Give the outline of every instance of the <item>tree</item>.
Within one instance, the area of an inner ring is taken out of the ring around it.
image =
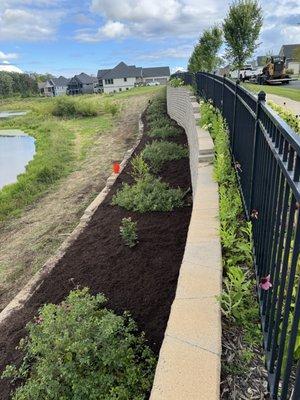
[[[220,59],[218,56],[218,52],[222,44],[222,30],[217,26],[213,26],[213,27],[203,31],[202,35],[199,40],[198,44],[196,45],[192,54],[189,61],[188,68],[189,72],[206,71],[211,72],[219,65]]]
[[[224,38],[225,38],[227,57],[232,61],[233,65],[239,69],[242,68],[248,58],[252,56],[255,50],[259,45],[257,42],[263,22],[262,10],[257,0],[238,0],[230,6],[229,11],[223,23]]]

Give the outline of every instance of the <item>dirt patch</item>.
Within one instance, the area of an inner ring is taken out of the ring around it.
[[[111,199],[123,182],[132,183],[130,163],[128,164],[118,178],[104,202],[98,208],[85,231],[81,234],[23,309],[11,315],[4,326],[0,326],[0,373],[6,364],[20,361],[21,355],[15,348],[21,337],[25,335],[25,324],[33,318],[41,304],[51,302],[58,303],[64,299],[72,288],[89,286],[93,294],[103,292],[109,300],[108,306],[118,313],[129,310],[141,330],[145,331],[146,337],[153,350],[158,353],[162,342],[172,302],[174,298],[179,270],[183,256],[191,211],[191,192],[186,199],[186,206],[171,212],[161,212],[141,214],[127,211],[111,205]],[[166,163],[160,175],[174,187],[191,188],[189,160],[185,158],[175,162]],[[119,237],[119,229],[122,218],[131,216],[137,223],[139,245],[131,249],[125,246]],[[8,399],[11,388],[7,380],[1,380],[0,390],[3,400]],[[152,140],[145,134],[135,152],[139,153],[146,143]],[[176,142],[187,145],[186,134],[182,131]]]
[[[0,311],[4,308],[8,303],[29,280],[35,272],[39,270],[49,257],[53,255],[61,244],[77,224],[84,210],[96,195],[102,190],[111,171],[112,160],[122,160],[126,150],[131,147],[135,140],[138,127],[138,117],[145,107],[149,99],[153,94],[144,94],[122,101],[122,110],[112,129],[101,130],[96,134],[93,146],[89,151],[84,161],[78,164],[75,171],[61,181],[38,201],[26,209],[22,216],[0,225]]]

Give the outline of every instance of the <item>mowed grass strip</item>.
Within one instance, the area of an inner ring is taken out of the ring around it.
[[[300,90],[297,88],[289,88],[288,85],[275,86],[251,84],[246,83],[242,85],[250,91],[256,93],[263,91],[267,93],[268,94],[272,94],[288,98],[296,101],[300,101]]]

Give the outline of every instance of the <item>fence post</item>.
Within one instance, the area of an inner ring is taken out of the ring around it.
[[[235,85],[234,103],[233,110],[233,126],[232,131],[231,144],[232,152],[234,155],[234,140],[235,134],[236,116],[236,112],[237,94],[237,86],[239,82],[238,80]]]
[[[224,111],[224,90],[225,82],[225,78],[223,75],[222,86],[222,115]]]
[[[249,216],[251,213],[252,208],[253,210],[253,196],[254,180],[254,176],[256,160],[256,151],[257,137],[259,126],[260,111],[261,107],[261,103],[265,103],[266,99],[266,94],[263,90],[258,93],[258,97],[256,105],[256,112],[255,127],[253,135],[253,145],[252,158],[252,162],[250,180],[250,189],[249,210]]]

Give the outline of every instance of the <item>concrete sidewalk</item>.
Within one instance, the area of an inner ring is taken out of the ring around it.
[[[300,102],[276,95],[271,94],[267,94],[266,97],[266,101],[270,100],[279,105],[285,108],[289,111],[293,112],[295,114],[300,116]]]

